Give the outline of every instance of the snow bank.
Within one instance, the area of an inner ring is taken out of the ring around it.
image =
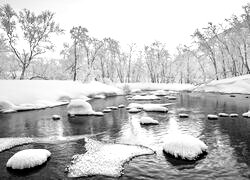
[[[41,165],[42,164],[47,161],[48,158],[51,154],[48,150],[44,149],[25,149],[27,150],[23,150],[16,153],[9,159],[6,165],[6,166],[11,168],[14,169],[21,169],[30,168]]]
[[[242,114],[243,117],[250,118],[250,111],[247,112]]]
[[[141,101],[148,100],[158,100],[162,99],[154,95],[146,95],[144,96],[140,95],[136,95],[130,98],[127,99],[132,100],[143,100]]]
[[[153,91],[152,94],[158,96],[164,96],[168,95],[168,92],[164,90],[156,90],[158,91]]]
[[[133,93],[133,90],[141,90],[146,91],[163,90],[182,91],[188,90],[192,90],[195,86],[191,84],[187,84],[171,83],[167,84],[163,83],[119,83],[115,85],[117,86],[116,87],[123,89],[125,87],[129,87],[129,88]]]
[[[219,80],[215,80],[207,84],[199,86],[194,89],[194,91],[206,92],[210,92],[229,93],[235,93],[246,94],[250,94],[250,75],[245,75],[241,76],[230,78]]]
[[[80,82],[52,80],[0,80],[0,112],[6,112],[24,110],[34,109],[38,109],[55,106],[59,105],[66,104],[72,99],[81,99],[88,100],[87,96],[92,97],[100,94],[105,96],[116,95],[120,95],[124,92],[119,88],[107,85],[97,82],[93,82],[85,84]]]
[[[158,121],[153,119],[154,118],[148,117],[141,117],[140,120],[140,124],[147,125],[152,125],[150,124],[155,125],[159,124],[159,122]]]
[[[72,101],[68,104],[67,108],[69,116],[70,115],[103,115],[102,112],[95,112],[92,108],[92,106],[87,102],[83,100],[79,99],[74,99],[76,100],[70,100]]]
[[[176,100],[178,98],[174,96],[170,96],[166,95],[168,96],[163,96],[169,100]]]
[[[175,157],[178,158],[189,160],[194,160],[200,155],[204,153],[207,149],[208,148],[205,143],[200,140],[199,139],[187,134],[182,134],[182,132],[178,129],[178,125],[175,119],[171,118],[169,124],[170,122],[169,134],[165,136],[165,142],[163,147],[163,151],[168,154],[170,154]]]
[[[16,146],[32,143],[35,141],[31,138],[27,137],[19,137],[21,138],[15,137],[11,137],[9,138],[0,138],[0,152],[4,151],[5,150],[10,149]]]
[[[69,177],[79,177],[83,176],[102,175],[106,176],[117,177],[121,176],[124,164],[134,157],[143,155],[147,155],[154,154],[154,151],[148,148],[141,146],[132,145],[118,144],[108,144],[89,139],[85,138],[86,143],[85,146],[87,151],[85,154],[75,155],[72,158],[71,164],[67,166],[66,170],[67,170]]]

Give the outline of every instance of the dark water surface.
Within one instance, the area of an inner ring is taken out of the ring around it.
[[[125,108],[113,111],[104,115],[103,117],[87,117],[87,116],[68,118],[65,106],[58,107],[35,111],[31,111],[8,114],[0,114],[0,137],[27,137],[68,136],[75,135],[103,133],[94,137],[95,139],[108,142],[113,142],[135,144],[141,144],[154,149],[158,153],[148,156],[142,156],[134,159],[125,165],[124,174],[122,177],[116,179],[222,179],[250,179],[250,119],[242,118],[241,114],[248,111],[250,103],[250,99],[246,98],[246,95],[236,95],[236,97],[231,97],[228,95],[189,93],[183,93],[178,95],[174,105],[170,105],[168,113],[148,113],[142,112],[134,115],[128,114]],[[84,140],[77,141],[51,144],[32,144],[16,147],[0,153],[0,179],[67,179],[64,169],[74,154],[85,152],[84,144]],[[168,131],[170,118],[176,118],[180,129],[186,133],[198,137],[208,145],[208,154],[201,160],[194,162],[189,162],[173,159],[164,155],[162,149],[164,138]],[[51,151],[52,155],[48,162],[42,166],[31,171],[23,172],[11,171],[5,168],[7,160],[15,153],[20,150],[29,148],[45,148]],[[127,105],[129,103],[124,96],[106,98],[105,100],[92,100],[90,102],[95,110],[102,110],[107,106],[123,104]],[[155,126],[135,126],[131,120],[132,116],[143,116],[146,115],[152,117],[161,123]],[[206,115],[220,112],[231,113],[238,113],[240,117],[234,118],[227,117],[216,120],[207,120]],[[83,177],[78,179],[115,179],[101,176],[94,176],[92,177]],[[54,113],[62,116],[62,120],[54,121],[50,118]],[[189,118],[179,119],[178,113],[189,113]],[[159,103],[169,102],[163,97],[161,101],[154,102]]]

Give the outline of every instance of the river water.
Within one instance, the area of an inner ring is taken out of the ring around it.
[[[102,117],[95,116],[67,117],[66,106],[63,106],[41,110],[6,114],[0,114],[0,137],[30,137],[67,136],[89,134],[99,134],[92,137],[101,141],[115,143],[138,144],[147,146],[155,150],[156,155],[143,156],[132,159],[130,162],[125,164],[123,174],[119,179],[225,179],[250,179],[250,119],[244,118],[240,115],[249,110],[250,100],[246,95],[237,95],[233,97],[226,95],[203,93],[182,93],[177,95],[177,100],[173,101],[173,105],[169,106],[169,113],[148,113],[142,112],[138,114],[128,114],[125,108],[119,109],[106,114]],[[0,179],[67,179],[67,175],[64,171],[66,165],[70,163],[71,157],[75,154],[85,152],[84,144],[84,140],[80,140],[71,142],[44,144],[30,144],[16,147],[0,153]],[[208,145],[208,153],[204,158],[194,162],[188,162],[174,159],[163,154],[162,149],[165,136],[170,126],[169,121],[170,118],[175,118],[180,129],[185,133],[198,137]],[[28,148],[44,148],[49,150],[53,154],[48,162],[42,166],[31,171],[12,171],[6,168],[6,163],[13,154],[19,151]],[[124,96],[89,101],[95,110],[102,110],[107,106],[123,104],[126,105],[132,101],[127,101]],[[135,126],[130,119],[134,117],[149,116],[159,121],[160,125],[150,126]],[[216,114],[221,112],[230,113],[238,113],[239,117],[236,118],[224,117],[217,120],[207,120],[207,114]],[[97,176],[90,177],[82,177],[82,179],[118,179],[116,178]],[[181,119],[178,117],[178,113],[189,113],[189,118]],[[50,118],[55,114],[61,115],[62,119],[55,121]],[[166,103],[170,102],[163,97],[160,101],[151,101],[154,103]]]

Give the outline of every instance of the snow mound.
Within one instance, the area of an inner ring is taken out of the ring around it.
[[[146,100],[158,100],[162,99],[154,95],[146,95],[144,96],[140,95],[136,95],[131,98],[128,99],[131,100],[139,100],[137,101],[141,100],[143,101]]]
[[[138,103],[130,103],[127,107],[126,109],[136,108],[139,109],[143,109],[143,105]]]
[[[86,143],[85,146],[87,151],[85,154],[75,155],[72,158],[71,164],[66,167],[66,170],[68,174],[68,177],[77,177],[97,175],[101,175],[114,177],[118,177],[122,175],[123,165],[131,159],[138,156],[154,154],[154,151],[146,147],[142,146],[131,145],[121,144],[108,144],[85,138]]]
[[[108,106],[110,107],[106,107],[107,109],[116,110],[119,108],[115,106]]]
[[[79,99],[74,99],[76,100],[73,100],[69,103],[67,107],[68,113],[70,115],[104,115],[99,112],[95,112],[92,108],[92,106],[87,102],[83,100]]]
[[[247,112],[242,114],[243,117],[250,118],[250,111]]]
[[[153,95],[160,96],[165,96],[169,93],[167,91],[163,90],[159,90],[152,92]]]
[[[13,147],[21,145],[28,144],[34,142],[32,138],[26,137],[14,138],[16,137],[11,138],[11,137],[9,138],[0,138],[0,152],[5,151],[3,150],[11,149]]]
[[[107,97],[105,95],[101,94],[97,95],[96,95],[92,98],[97,99],[105,99]]]
[[[178,98],[174,96],[170,96],[166,95],[168,96],[163,96],[165,97],[169,100],[176,100]]]
[[[62,118],[58,115],[53,115],[52,118],[54,120],[60,120]]]
[[[27,150],[23,150],[16,153],[9,159],[6,165],[8,167],[14,169],[23,169],[30,168],[41,165],[42,164],[47,161],[48,157],[50,157],[51,153],[48,150],[44,149],[25,149]]]
[[[120,108],[124,108],[126,106],[123,104],[121,104],[117,107]]]
[[[162,106],[157,104],[144,104],[143,106],[143,110],[149,112],[168,112],[168,108]]]
[[[140,119],[140,124],[147,125],[152,125],[150,124],[155,125],[159,124],[159,122],[158,121],[153,119],[154,118],[148,117],[143,117],[141,118]]]
[[[218,117],[217,115],[209,114],[208,113],[207,118],[211,120],[215,120],[219,118]]]
[[[111,109],[104,109],[103,112],[106,113],[111,112]]]
[[[178,128],[178,125],[175,119],[171,118],[169,122],[170,126],[168,133],[165,137],[165,141],[164,143],[163,150],[164,152],[173,156],[176,158],[179,158],[189,160],[194,160],[197,158],[206,151],[208,147],[207,146],[204,142],[197,138],[187,134],[183,134]]]
[[[218,116],[223,117],[229,117],[229,114],[225,113],[219,113]]]
[[[136,113],[141,112],[141,109],[136,108],[132,108],[127,111],[130,113]]]
[[[232,93],[249,94],[250,90],[250,74],[246,75],[230,78],[219,80],[215,80],[207,84],[199,86],[194,89],[194,91],[207,92],[212,92],[227,93],[231,94]]]
[[[238,114],[234,113],[233,113],[228,116],[232,117],[238,117]]]
[[[188,118],[189,116],[189,115],[184,113],[180,113],[179,116],[181,118]]]
[[[123,91],[116,87],[97,82],[93,82],[84,84],[80,82],[67,81],[51,80],[0,80],[0,112],[7,112],[28,110],[39,109],[61,105],[68,104],[71,99],[82,99],[86,101],[89,99],[87,96],[97,96],[101,94],[104,96],[118,95],[122,95]],[[18,94],[17,91],[17,86],[18,88]]]

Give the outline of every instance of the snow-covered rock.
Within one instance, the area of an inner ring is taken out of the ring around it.
[[[213,114],[208,114],[207,117],[209,119],[214,120],[218,119],[218,116]]]
[[[247,112],[242,114],[243,117],[250,118],[250,111]]]
[[[168,112],[168,108],[162,106],[157,104],[144,104],[143,106],[143,110],[149,112]]]
[[[140,120],[140,124],[147,125],[152,125],[150,124],[155,125],[159,124],[159,122],[158,121],[153,119],[154,118],[148,117],[141,117]]]
[[[136,95],[129,99],[130,100],[139,100],[137,101],[141,100],[143,101],[146,100],[158,100],[162,99],[154,95],[146,95],[144,96],[140,95]]]
[[[166,95],[168,96],[163,96],[165,97],[169,100],[176,100],[177,98],[178,97],[172,96]]]
[[[30,168],[41,165],[42,164],[47,161],[48,158],[51,154],[48,150],[44,149],[25,149],[27,150],[23,150],[16,153],[9,159],[6,165],[8,167],[14,169],[23,169]]]
[[[126,106],[123,104],[121,104],[117,107],[120,108],[124,108]]]
[[[85,146],[87,153],[74,155],[70,164],[66,168],[67,174],[68,172],[68,177],[79,177],[86,176],[101,175],[114,177],[118,177],[122,175],[123,165],[127,162],[134,157],[145,155],[149,155],[154,154],[154,151],[146,147],[142,146],[133,145],[117,144],[108,144],[86,138],[86,142]]]
[[[165,139],[163,149],[164,152],[173,156],[177,158],[180,158],[188,160],[194,160],[206,151],[208,147],[207,146],[204,142],[197,138],[187,134],[183,134],[178,128],[178,125],[175,119],[171,118],[169,121],[170,127],[168,131],[168,134],[164,137]]]
[[[215,80],[207,84],[199,86],[194,89],[195,91],[206,92],[212,92],[227,93],[231,94],[236,93],[245,94],[249,94],[250,90],[250,75],[248,74],[249,75],[244,75],[236,77],[219,80]]]
[[[127,111],[130,113],[136,113],[141,112],[141,109],[133,108],[131,108]]]
[[[53,115],[52,118],[54,120],[60,120],[62,118],[58,115]]]
[[[167,91],[163,90],[159,90],[152,92],[153,95],[160,96],[166,96],[168,94]]]
[[[107,109],[116,110],[119,108],[115,106],[108,106],[110,107],[106,107]]]
[[[180,113],[179,116],[181,118],[188,118],[190,116],[188,114],[184,113]]]
[[[143,109],[143,104],[135,103],[130,103],[127,107],[126,109],[136,108],[139,109]]]
[[[92,98],[97,99],[105,99],[107,97],[105,95],[101,94],[97,95],[96,95]]]
[[[234,113],[233,113],[228,116],[232,117],[238,117],[238,114]]]
[[[103,112],[106,113],[111,112],[111,109],[104,109]]]
[[[225,113],[219,113],[218,116],[223,117],[229,117],[229,114]]]
[[[79,99],[74,99],[76,100],[73,100],[69,103],[67,107],[68,113],[70,115],[103,115],[103,113],[99,112],[95,112],[92,108],[92,106],[87,102],[83,100]]]

